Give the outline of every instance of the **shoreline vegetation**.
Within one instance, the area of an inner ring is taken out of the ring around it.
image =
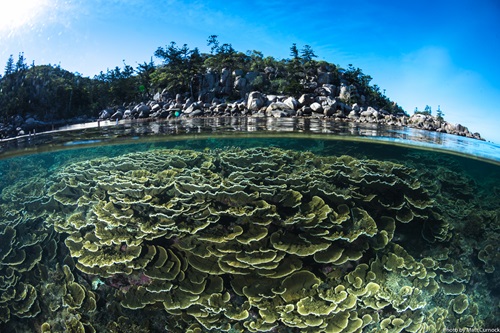
[[[294,43],[290,48],[290,58],[278,60],[255,50],[244,53],[234,50],[231,44],[221,44],[216,35],[210,35],[207,41],[211,53],[201,53],[198,48],[190,49],[186,44],[179,46],[174,42],[155,51],[154,56],[162,62],[156,65],[152,59],[134,68],[124,62],[122,68],[118,67],[90,78],[63,69],[58,65],[27,65],[23,53],[19,54],[17,63],[12,56],[8,59],[4,73],[0,78],[0,139],[41,132],[72,124],[79,124],[101,120],[136,119],[140,118],[159,119],[232,116],[261,117],[305,117],[326,118],[341,122],[375,123],[414,128],[458,135],[483,140],[479,133],[472,133],[464,125],[447,123],[443,118],[443,114],[439,107],[434,117],[429,106],[423,111],[415,110],[411,116],[396,103],[388,98],[379,86],[370,84],[372,77],[350,64],[346,68],[324,61],[316,61],[317,56],[308,44],[300,49]]]

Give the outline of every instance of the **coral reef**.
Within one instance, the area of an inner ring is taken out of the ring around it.
[[[14,318],[37,318],[40,332],[137,332],[169,330],[176,332],[345,332],[443,332],[446,327],[476,327],[484,324],[477,295],[468,291],[474,273],[471,264],[454,255],[464,238],[454,236],[454,218],[472,215],[472,203],[462,212],[447,212],[450,202],[445,189],[433,187],[428,191],[426,174],[418,169],[394,162],[356,158],[349,156],[326,156],[277,148],[230,149],[201,151],[161,149],[76,162],[59,169],[42,182],[37,175],[2,190],[0,237],[0,291],[0,326]],[[483,274],[491,274],[498,266],[493,234],[477,243],[471,253],[483,267]],[[494,210],[474,216],[497,221]],[[466,177],[457,177],[458,186],[474,186]],[[453,176],[444,172],[441,184],[452,183]],[[147,312],[149,320],[137,314]]]
[[[115,159],[106,158],[73,164],[54,177],[49,192],[51,203],[67,217],[50,216],[57,232],[69,233],[65,242],[80,272],[114,280],[120,274],[128,277],[116,285],[116,295],[124,308],[137,309],[162,303],[168,313],[194,319],[204,330],[215,329],[226,330],[241,321],[245,330],[262,331],[281,325],[314,331],[355,331],[377,323],[385,318],[367,320],[374,310],[395,309],[405,315],[405,325],[417,325],[411,314],[427,305],[424,292],[430,297],[437,289],[424,266],[391,242],[398,224],[409,224],[430,242],[443,242],[449,238],[447,223],[441,218],[431,199],[416,178],[412,176],[413,170],[399,164],[348,157],[325,157],[274,148],[264,149],[206,151],[206,152],[163,150],[125,155]],[[389,248],[395,249],[368,265],[375,251]],[[404,281],[393,281],[403,273]],[[391,280],[391,287],[384,287]]]
[[[28,275],[41,263],[43,253],[48,256],[53,244],[49,242],[50,232],[43,227],[42,213],[38,210],[41,194],[40,189],[43,185],[37,185],[37,178],[23,179],[23,182],[12,188],[5,188],[2,192],[0,204],[0,314],[0,323],[9,321],[12,317],[23,318],[33,318],[41,312],[35,280]],[[34,210],[28,209],[29,205],[34,206]],[[20,201],[16,198],[22,198],[27,201]],[[11,204],[3,203],[5,201]]]

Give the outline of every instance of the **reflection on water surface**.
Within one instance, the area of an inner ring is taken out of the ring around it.
[[[67,126],[55,131],[9,139],[0,141],[0,154],[7,155],[50,149],[55,149],[74,144],[84,145],[93,144],[106,144],[123,143],[129,140],[145,139],[168,140],[172,136],[184,135],[205,137],[241,134],[242,135],[280,135],[293,134],[295,138],[300,134],[306,137],[323,134],[329,139],[338,139],[380,141],[396,144],[409,145],[430,149],[443,150],[456,154],[464,154],[500,163],[500,146],[492,143],[458,136],[414,129],[372,124],[341,123],[323,119],[297,118],[262,118],[232,117],[230,118],[205,118],[183,119],[160,122],[143,121],[139,120],[115,122],[111,121],[105,121]],[[50,144],[50,148],[42,147]]]

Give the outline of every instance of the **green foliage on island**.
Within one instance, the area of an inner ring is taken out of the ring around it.
[[[419,114],[429,116],[433,115],[432,114],[432,107],[428,105],[427,104],[423,111],[419,110],[417,106],[416,109],[415,107],[414,114]],[[440,107],[440,105],[438,105],[438,107],[436,111],[436,119],[440,121],[444,121],[444,114]]]
[[[137,85],[141,82],[142,76],[131,66],[125,65],[123,69],[118,67],[105,73],[101,73],[93,78],[84,77],[78,73],[73,73],[63,69],[58,65],[33,65],[29,66],[25,63],[24,54],[20,53],[17,63],[13,66],[13,56],[10,57],[5,68],[4,76],[0,78],[0,120],[17,115],[35,115],[42,120],[65,119],[80,116],[94,116],[98,110],[110,105],[144,99],[138,90]]]
[[[242,77],[253,75],[249,88],[269,94],[284,94],[298,98],[301,94],[313,92],[314,88],[308,85],[320,73],[328,73],[331,83],[338,87],[341,83],[355,87],[356,93],[343,102],[350,104],[357,103],[383,109],[392,113],[404,112],[396,103],[392,102],[378,86],[369,84],[373,78],[351,64],[346,68],[324,61],[316,61],[317,56],[311,47],[307,44],[300,50],[295,43],[290,49],[290,59],[279,59],[269,56],[265,57],[260,51],[253,50],[244,53],[236,50],[229,43],[220,43],[216,35],[211,35],[207,41],[211,53],[203,53],[197,48],[191,49],[185,44],[180,46],[173,42],[164,47],[160,47],[153,53],[162,63],[154,64],[153,59],[133,67],[124,63],[122,67],[117,66],[91,78],[65,70],[58,65],[27,65],[23,53],[19,54],[17,62],[10,56],[5,67],[4,75],[0,77],[0,122],[16,115],[31,115],[43,120],[64,119],[81,116],[94,116],[102,109],[123,104],[144,102],[150,100],[156,92],[166,91],[173,96],[177,94],[198,99],[202,88],[202,81],[206,73],[214,73],[220,77],[224,71],[231,73],[237,70]],[[215,92],[215,97],[227,100],[237,100],[243,96],[232,88]],[[360,101],[360,96],[364,96],[364,100]]]

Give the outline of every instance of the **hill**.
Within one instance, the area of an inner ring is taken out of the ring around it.
[[[429,114],[416,114],[410,117],[397,103],[390,100],[379,86],[371,84],[372,77],[350,64],[346,68],[324,61],[316,61],[317,56],[308,44],[299,49],[295,43],[290,48],[290,58],[279,60],[256,51],[241,52],[234,50],[231,44],[221,44],[216,35],[207,38],[211,53],[201,53],[198,48],[190,49],[186,44],[179,46],[174,42],[155,51],[154,56],[162,62],[156,66],[152,59],[134,68],[124,63],[122,68],[118,67],[90,78],[64,70],[60,66],[27,64],[21,52],[15,64],[12,55],[8,60],[4,74],[0,79],[0,138],[10,137],[34,131],[42,131],[70,123],[80,123],[96,119],[158,118],[216,116],[325,117],[341,121],[368,122],[412,127],[461,135],[481,139],[479,133],[471,133],[464,126],[448,124],[440,115],[434,117]]]

